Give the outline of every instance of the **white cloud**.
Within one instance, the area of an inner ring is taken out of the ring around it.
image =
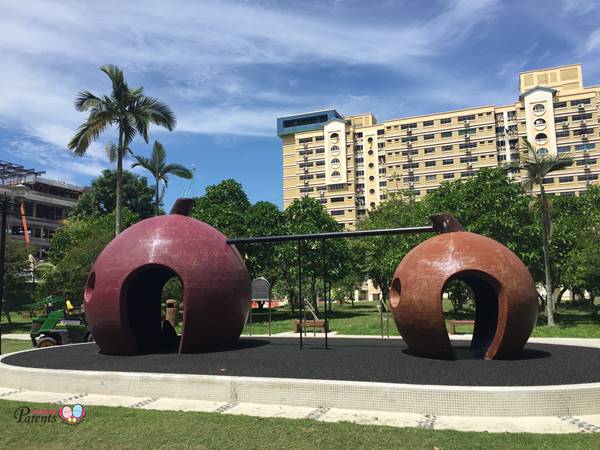
[[[0,52],[4,61],[0,76],[0,125],[24,136],[19,142],[44,143],[42,163],[55,170],[64,168],[74,174],[91,175],[107,165],[103,146],[112,137],[107,132],[89,151],[89,158],[77,162],[63,149],[85,115],[74,110],[72,103],[78,90],[85,89],[100,93],[110,90],[106,77],[97,69],[101,64],[116,63],[124,69],[131,85],[144,85],[149,94],[157,96],[172,106],[178,116],[178,131],[274,136],[276,117],[284,113],[332,105],[351,113],[375,108],[373,98],[356,93],[355,98],[335,94],[311,94],[296,88],[298,81],[294,68],[339,66],[345,72],[357,66],[383,67],[404,75],[421,77],[434,72],[428,57],[451,52],[481,24],[490,20],[499,7],[496,0],[459,0],[442,2],[442,8],[418,18],[405,17],[394,23],[381,21],[375,16],[358,20],[349,16],[316,15],[294,8],[286,9],[261,3],[160,1],[51,2],[33,0],[5,3],[0,20]],[[280,87],[277,78],[263,79],[271,66],[283,72]]]
[[[589,52],[593,52],[599,50],[600,50],[600,28],[599,28],[595,30],[588,36],[585,46],[585,51],[589,53]]]

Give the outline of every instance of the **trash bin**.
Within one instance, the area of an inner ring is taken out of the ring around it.
[[[166,310],[165,317],[167,321],[169,321],[174,328],[178,326],[178,304],[177,300],[172,299],[168,299],[166,302]]]

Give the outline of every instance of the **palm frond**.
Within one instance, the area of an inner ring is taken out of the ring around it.
[[[176,127],[176,117],[168,105],[155,98],[143,96],[138,103],[138,105],[147,115],[149,121],[155,124],[166,128],[171,131]]]
[[[133,163],[131,167],[134,168],[139,166],[153,173],[154,173],[153,166],[151,161],[149,158],[139,155],[133,155],[133,158],[137,161]]]
[[[72,150],[76,156],[83,156],[93,141],[97,140],[100,135],[111,123],[111,116],[108,114],[97,114],[95,115],[91,115],[78,129],[75,135],[68,144],[68,148]]]
[[[110,78],[112,85],[112,95],[119,103],[123,103],[127,98],[128,93],[130,91],[124,77],[123,71],[116,66],[117,65],[108,64],[101,66],[101,70]]]
[[[191,179],[193,176],[193,172],[184,166],[179,164],[174,163],[166,165],[163,169],[163,174],[172,174],[178,177],[187,179]]]
[[[106,154],[110,162],[114,162],[113,163],[117,160],[118,154],[117,146],[111,142],[110,142],[108,143],[107,143],[105,148]]]
[[[94,107],[98,107],[102,104],[103,100],[90,92],[86,90],[83,90],[78,93],[74,103],[76,110],[83,112],[88,110]]]
[[[153,147],[152,154],[152,158],[155,162],[155,165],[161,169],[160,171],[164,173],[164,168],[166,161],[166,152],[164,147],[159,141],[155,141]]]

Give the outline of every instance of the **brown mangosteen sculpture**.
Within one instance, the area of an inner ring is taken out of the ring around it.
[[[455,359],[446,328],[442,308],[442,295],[447,285],[453,280],[460,279],[472,289],[475,299],[475,326],[470,350],[487,359],[516,357],[526,343],[533,329],[537,315],[537,294],[534,282],[526,266],[512,251],[492,239],[463,230],[457,222],[452,227],[447,224],[437,224],[438,229],[446,228],[445,232],[427,240],[411,250],[403,259],[396,270],[391,284],[390,299],[394,319],[398,329],[409,349],[418,355],[443,359]],[[437,217],[433,217],[434,225]]]
[[[251,284],[245,264],[236,249],[226,243],[226,237],[211,226],[187,216],[193,204],[190,199],[179,199],[169,215],[146,219],[126,229],[107,245],[95,262],[86,284],[84,296],[86,316],[92,335],[103,353],[115,355],[124,355],[176,350],[183,354],[222,346],[236,340],[241,334],[250,306]],[[171,277],[179,277],[183,290],[183,321],[180,340],[168,322],[162,322],[161,297],[163,286]]]

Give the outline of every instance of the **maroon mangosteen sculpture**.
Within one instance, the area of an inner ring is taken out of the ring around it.
[[[475,325],[471,347],[474,352],[485,359],[501,358],[517,356],[526,343],[533,329],[537,316],[537,294],[533,279],[524,263],[508,248],[489,238],[462,230],[459,224],[451,231],[443,233],[427,240],[411,250],[400,263],[393,277],[390,292],[390,301],[396,326],[408,347],[417,354],[434,358],[453,359],[455,355],[452,349],[444,321],[442,306],[442,295],[449,282],[456,279],[464,281],[472,289],[475,300]]]
[[[245,264],[236,249],[226,243],[226,237],[211,226],[187,216],[192,204],[188,199],[178,201],[169,215],[146,219],[128,228],[109,243],[96,260],[86,284],[84,296],[86,316],[92,335],[103,353],[115,355],[125,355],[156,352],[175,348],[181,353],[192,353],[225,345],[239,339],[250,307],[251,283]],[[168,324],[162,322],[161,295],[164,284],[172,277],[179,277],[183,288],[183,319],[181,339]]]

